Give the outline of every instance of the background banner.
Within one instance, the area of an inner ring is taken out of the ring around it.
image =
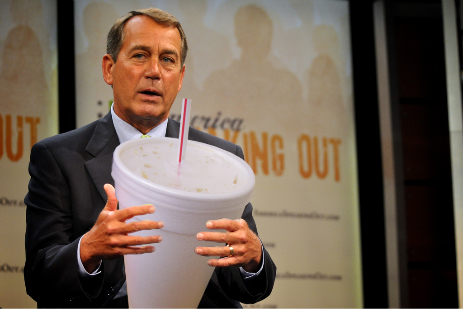
[[[57,83],[56,0],[1,0],[0,6],[0,175],[0,307],[31,307],[36,306],[35,302],[26,295],[23,274],[25,259],[24,239],[25,229],[25,206],[23,200],[27,190],[29,175],[27,170],[31,146],[37,141],[57,133]]]
[[[135,9],[155,6],[170,12],[180,20],[185,31],[190,49],[187,57],[184,83],[171,112],[170,118],[180,119],[181,98],[193,99],[190,125],[238,144],[243,148],[246,159],[256,174],[255,194],[252,201],[260,237],[277,265],[277,280],[271,297],[252,307],[362,307],[362,290],[356,154],[352,91],[352,78],[348,2],[330,0],[280,0],[250,1],[246,0],[142,1],[82,1],[75,1],[76,45],[77,121],[79,127],[108,113],[113,91],[102,79],[101,63],[105,50],[106,35],[115,19]]]

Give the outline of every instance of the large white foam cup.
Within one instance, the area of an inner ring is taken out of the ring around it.
[[[112,170],[112,176],[115,182],[116,195],[120,209],[143,204],[153,204],[156,208],[155,213],[137,217],[127,221],[146,220],[163,221],[165,225],[163,229],[136,232],[132,234],[141,236],[158,235],[162,236],[162,242],[155,245],[155,252],[146,254],[124,256],[129,307],[138,308],[197,307],[213,272],[213,267],[207,265],[208,257],[199,256],[194,251],[197,246],[215,246],[220,244],[196,241],[196,233],[207,230],[205,225],[207,221],[223,218],[234,219],[240,218],[246,204],[250,202],[254,186],[255,180],[252,170],[246,162],[233,154],[216,147],[188,140],[188,152],[180,167],[177,162],[178,139],[168,138],[148,138],[129,141],[121,144],[115,149]]]

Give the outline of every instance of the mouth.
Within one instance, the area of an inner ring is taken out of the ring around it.
[[[162,95],[158,92],[154,90],[142,90],[144,91],[140,91],[140,93],[145,95],[152,96],[160,96]]]

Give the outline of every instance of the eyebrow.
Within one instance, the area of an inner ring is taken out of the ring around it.
[[[151,52],[151,48],[145,45],[134,45],[130,50],[130,52],[132,52],[136,50],[142,50],[147,52]],[[174,55],[177,57],[179,57],[179,53],[174,49],[166,49],[162,51],[161,54],[165,54]]]
[[[141,50],[149,52],[152,50],[147,46],[145,45],[137,45],[133,46],[130,50],[130,52],[132,52],[136,50]]]
[[[168,49],[164,50],[161,54],[165,54],[174,55],[178,57],[179,57],[179,55],[177,51],[172,49]]]

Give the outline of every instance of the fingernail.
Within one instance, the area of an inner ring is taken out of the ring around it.
[[[208,228],[212,228],[213,225],[211,221],[209,221],[206,223],[206,227]]]
[[[198,233],[196,237],[198,240],[202,240],[204,236],[203,235],[202,233]]]
[[[208,260],[208,265],[213,266],[213,265],[211,260]]]
[[[158,238],[158,242],[161,242],[162,240],[162,236],[159,236]]]
[[[163,228],[164,227],[164,223],[162,221],[158,222],[158,224],[159,228]]]
[[[149,208],[149,212],[152,213],[156,212],[155,211],[155,207],[153,206],[152,206]]]
[[[202,254],[203,253],[203,249],[199,248],[196,248],[195,251],[197,254]]]

